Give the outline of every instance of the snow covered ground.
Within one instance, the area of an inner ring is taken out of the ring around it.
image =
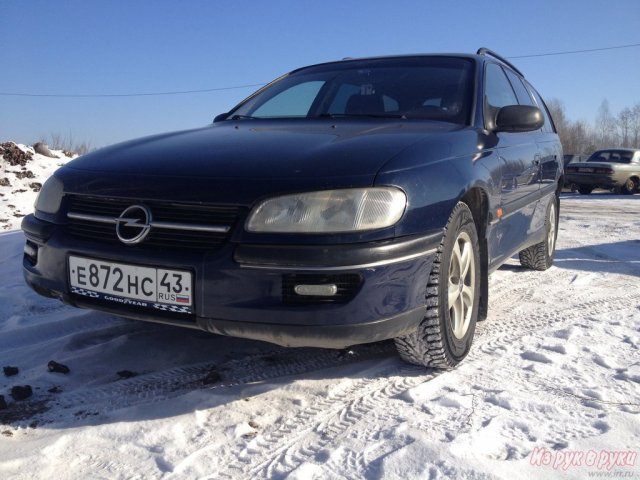
[[[23,236],[19,231],[0,234],[0,366],[18,366],[18,376],[0,376],[0,392],[10,405],[0,412],[0,478],[288,478],[292,479],[413,478],[587,478],[591,474],[614,475],[606,478],[640,478],[640,270],[640,195],[629,197],[600,194],[585,196],[563,195],[556,265],[546,272],[524,271],[514,259],[491,276],[489,319],[479,325],[471,355],[454,371],[440,372],[403,364],[389,342],[338,351],[315,349],[286,349],[258,342],[214,336],[200,332],[119,319],[105,314],[74,309],[36,295],[24,285],[21,273]],[[15,403],[8,394],[14,385],[31,385],[35,392],[29,400]],[[51,359],[69,366],[70,374],[49,373],[46,366]]]
[[[27,214],[32,212],[37,193],[44,182],[55,170],[72,159],[60,150],[52,150],[51,153],[59,158],[52,158],[36,153],[32,147],[20,144],[16,144],[19,149],[30,158],[19,161],[10,161],[3,158],[4,148],[0,144],[0,231],[9,231],[19,229],[22,218]]]

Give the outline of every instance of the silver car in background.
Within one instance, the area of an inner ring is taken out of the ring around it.
[[[596,151],[584,162],[573,162],[565,167],[565,184],[575,185],[580,193],[585,195],[589,194],[596,188],[607,189],[626,194],[633,194],[639,192],[640,180],[640,149],[619,149],[609,149]]]

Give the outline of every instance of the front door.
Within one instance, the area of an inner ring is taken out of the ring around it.
[[[501,216],[495,219],[489,244],[489,263],[495,263],[514,253],[529,237],[532,220],[539,197],[540,189],[540,171],[541,157],[535,133],[499,132],[494,134],[497,138],[497,153],[500,159],[501,173]],[[495,114],[501,107],[520,104],[517,97],[502,67],[497,64],[487,64],[485,75],[485,117],[495,122]]]

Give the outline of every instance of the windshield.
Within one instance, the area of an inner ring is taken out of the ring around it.
[[[631,162],[634,152],[627,151],[611,150],[604,151],[597,151],[586,161],[591,162],[623,163],[627,164]]]
[[[364,60],[322,65],[303,69],[290,74],[244,102],[229,115],[230,119],[251,118],[298,118],[371,117],[431,119],[457,123],[468,123],[471,109],[473,63],[469,59],[445,57],[411,57],[405,58]]]

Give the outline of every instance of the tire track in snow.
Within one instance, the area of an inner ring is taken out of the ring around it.
[[[384,372],[381,379],[366,387],[364,395],[360,390],[356,401],[348,401],[341,406],[338,412],[331,416],[326,424],[321,423],[313,426],[315,435],[302,437],[300,442],[293,442],[278,456],[249,471],[252,477],[276,478],[281,477],[305,462],[310,458],[315,459],[322,455],[328,446],[346,433],[365,418],[370,419],[372,412],[376,412],[376,423],[387,421],[395,416],[395,412],[381,408],[389,399],[398,395],[409,389],[437,376],[439,372],[426,372],[424,368],[402,365],[390,367],[388,371],[394,377],[388,378]],[[365,473],[362,467],[366,466],[365,458],[356,456],[355,461],[358,470]]]
[[[638,301],[638,295],[633,292],[613,298],[603,298],[585,301],[581,303],[570,305],[554,311],[542,311],[527,315],[523,318],[512,314],[509,320],[497,319],[479,325],[474,342],[486,336],[487,340],[476,344],[470,353],[470,358],[476,358],[479,349],[486,354],[490,354],[501,348],[507,347],[521,336],[535,331],[541,328],[552,326],[558,323],[566,323],[581,318],[594,312],[598,314],[622,310],[629,308],[631,302]],[[513,327],[518,327],[514,332]],[[587,294],[582,297],[589,297]]]
[[[391,366],[385,367],[355,382],[346,390],[319,400],[287,420],[281,425],[258,436],[247,445],[247,441],[239,441],[232,447],[223,452],[222,470],[216,472],[216,476],[222,478],[281,478],[307,461],[317,458],[325,447],[354,428],[363,419],[375,411],[381,421],[389,420],[396,415],[387,408],[389,399],[436,377],[443,372],[403,364],[398,360]],[[469,359],[481,359],[494,353],[496,349],[516,342],[523,336],[541,329],[556,326],[564,326],[595,311],[599,314],[628,309],[630,301],[637,301],[639,295],[631,293],[612,298],[589,300],[571,304],[561,309],[543,310],[527,317],[525,322],[514,316],[499,318],[482,323],[481,334],[477,335]],[[357,456],[354,461],[359,473],[371,461]],[[496,325],[500,325],[499,329],[492,331]],[[555,308],[551,303],[547,308]]]
[[[346,388],[319,399],[293,416],[265,435],[259,435],[248,444],[240,441],[220,452],[223,457],[219,463],[225,467],[214,474],[218,478],[277,478],[292,470],[308,459],[317,457],[328,444],[354,426],[378,404],[387,399],[438,375],[438,371],[427,371],[423,368],[402,363],[398,358],[389,360],[393,363],[369,375],[349,384]]]
[[[56,410],[68,409],[80,406],[84,409],[96,409],[102,413],[136,405],[155,403],[179,396],[191,391],[201,389],[220,389],[296,375],[348,364],[395,355],[395,350],[390,341],[376,344],[356,346],[348,351],[309,349],[281,349],[249,356],[219,364],[208,362],[189,365],[144,375],[85,390],[62,393],[55,397]],[[213,370],[219,372],[222,378],[220,382],[210,385],[203,385],[203,378]]]

